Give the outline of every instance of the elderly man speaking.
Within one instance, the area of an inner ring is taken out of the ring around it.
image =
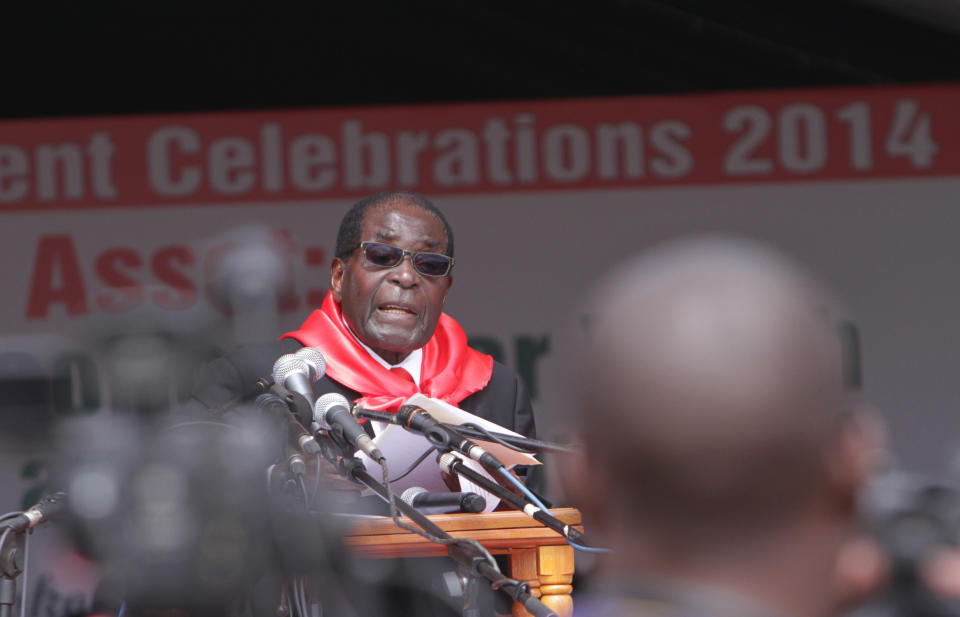
[[[316,396],[336,392],[368,409],[394,411],[416,392],[438,399],[527,436],[534,437],[534,420],[529,396],[519,376],[489,356],[469,347],[462,327],[442,310],[454,280],[454,234],[443,213],[422,195],[388,191],[368,197],[354,204],[343,218],[337,235],[336,254],[331,267],[331,289],[320,307],[307,317],[299,329],[283,335],[278,341],[243,346],[202,368],[196,379],[191,408],[225,408],[234,403],[251,400],[257,393],[257,379],[270,374],[276,359],[306,346],[321,349],[326,361],[326,374],[311,386]],[[455,614],[443,605],[457,602],[443,586],[443,571],[453,569],[450,560],[419,560],[411,564],[395,563],[372,595],[369,588],[347,595],[371,604],[369,614]],[[259,604],[264,611],[276,609],[275,587]],[[493,594],[484,589],[483,603],[492,611]],[[405,591],[417,587],[420,594]]]
[[[442,310],[453,283],[454,255],[454,233],[440,210],[420,194],[387,191],[358,201],[344,216],[337,235],[336,255],[331,268],[331,290],[320,308],[314,311],[298,330],[285,334],[279,342],[245,346],[207,366],[199,374],[192,397],[209,408],[254,396],[257,378],[270,373],[274,360],[303,346],[319,347],[327,360],[326,376],[312,386],[317,396],[334,391],[370,409],[394,410],[415,392],[442,400],[524,435],[533,436],[534,422],[530,401],[521,379],[510,369],[468,346],[466,336],[459,324]]]

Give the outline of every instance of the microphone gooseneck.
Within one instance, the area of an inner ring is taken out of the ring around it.
[[[286,423],[288,446],[296,450],[312,456],[320,453],[321,449],[312,436],[295,417],[281,398],[271,393],[267,393],[259,395],[255,401],[258,409],[275,419]]]

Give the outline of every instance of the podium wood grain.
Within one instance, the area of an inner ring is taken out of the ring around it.
[[[478,541],[492,553],[507,555],[510,565],[510,576],[530,584],[532,592],[561,617],[570,617],[572,613],[572,579],[574,568],[573,550],[560,535],[516,510],[484,514],[457,514],[435,515],[429,517],[433,522],[453,536],[470,538]],[[411,532],[396,527],[390,519],[363,519],[351,523],[345,542],[346,546],[365,557],[384,558],[441,556],[447,554],[446,548]],[[566,524],[580,528],[580,513],[574,508],[559,508],[551,512]],[[529,617],[528,613],[520,605],[514,604],[513,617]]]

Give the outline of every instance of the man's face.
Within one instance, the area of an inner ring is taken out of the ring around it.
[[[358,249],[345,261],[334,259],[332,266],[332,288],[334,299],[340,302],[343,315],[347,323],[360,340],[392,364],[396,364],[412,351],[425,345],[434,333],[446,296],[452,284],[452,276],[437,277],[423,276],[415,270],[408,256],[397,267],[383,268],[370,264]],[[418,207],[399,201],[375,207],[367,212],[362,225],[361,241],[378,241],[408,250],[442,253],[446,250],[446,237],[443,225],[436,217]]]

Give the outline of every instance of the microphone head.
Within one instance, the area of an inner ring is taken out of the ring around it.
[[[426,412],[421,407],[411,404],[404,405],[399,408],[396,415],[400,419],[402,426],[409,426],[410,418],[414,413],[421,412]]]
[[[326,415],[331,408],[341,406],[349,413],[351,407],[349,401],[342,395],[338,393],[332,392],[323,395],[317,399],[314,409],[314,421],[325,428],[329,428],[330,424],[326,420]]]
[[[30,507],[27,511],[28,515],[33,511],[38,522],[47,521],[60,517],[65,511],[67,504],[67,494],[62,491],[45,495],[38,503]]]
[[[416,496],[422,493],[428,492],[425,488],[414,486],[407,489],[403,492],[400,499],[409,505],[413,506],[413,501]]]
[[[326,363],[323,354],[317,349],[313,347],[305,347],[295,352],[294,356],[301,359],[307,364],[310,371],[311,379],[315,381],[319,380],[325,373]]]
[[[286,378],[293,374],[302,374],[309,377],[309,365],[302,359],[297,357],[293,354],[285,354],[276,361],[273,367],[273,378],[275,383],[282,384],[285,382]]]
[[[468,492],[463,494],[460,504],[460,511],[466,513],[481,513],[486,506],[486,502],[485,498],[477,493]]]

